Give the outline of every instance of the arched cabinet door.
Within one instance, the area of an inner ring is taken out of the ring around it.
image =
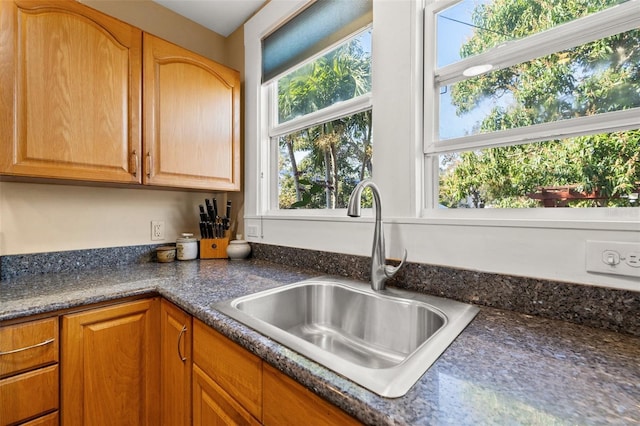
[[[141,121],[142,31],[71,0],[38,1],[9,0],[0,2],[0,173],[7,175],[106,182],[141,183]]]
[[[143,96],[145,151],[143,180],[145,184],[162,186],[231,191],[240,190],[240,78],[238,72],[146,33],[143,36],[143,58],[144,80]]]

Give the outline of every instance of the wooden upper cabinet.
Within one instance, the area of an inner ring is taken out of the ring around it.
[[[238,72],[151,35],[144,33],[143,38],[144,111],[145,163],[144,183],[152,185],[231,191],[240,190],[240,78]]]
[[[0,173],[9,175],[111,182],[140,183],[139,167],[141,149],[141,48],[142,32],[136,28],[70,0],[38,1],[9,0],[0,2]]]

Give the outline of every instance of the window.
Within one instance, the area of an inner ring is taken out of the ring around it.
[[[359,181],[370,176],[372,171],[372,158],[371,41],[372,6],[370,0],[325,0],[313,2],[262,40],[262,68],[263,88],[268,94],[267,109],[270,152],[271,194],[270,209],[326,209],[345,208],[351,191]]]
[[[640,13],[637,1],[539,0],[466,0],[430,2],[427,8],[425,31],[425,112],[425,152],[427,176],[438,185],[428,185],[428,205],[452,208],[467,207],[515,208],[536,207],[638,207],[640,186]]]
[[[371,54],[371,33],[368,29],[344,41],[339,46],[311,62],[294,69],[272,83],[272,100],[270,105],[274,112],[270,132],[271,141],[278,146],[278,207],[282,209],[293,208],[345,208],[351,191],[363,179],[371,175],[372,138],[371,82],[370,62]]]

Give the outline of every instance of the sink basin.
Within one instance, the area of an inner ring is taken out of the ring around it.
[[[214,308],[246,325],[380,395],[392,398],[404,395],[476,315],[478,307],[450,300],[392,288],[376,292],[362,282],[325,277],[319,277],[215,304]]]

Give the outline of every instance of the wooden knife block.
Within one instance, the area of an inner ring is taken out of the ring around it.
[[[226,250],[229,243],[229,239],[227,236],[226,238],[208,239],[200,239],[200,259],[219,259],[228,258]]]

